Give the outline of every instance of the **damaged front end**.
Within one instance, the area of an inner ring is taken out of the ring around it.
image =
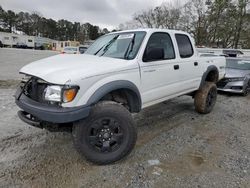
[[[33,76],[29,77],[26,76],[21,82],[16,92],[15,97],[15,102],[22,110],[18,112],[18,115],[21,120],[30,125],[41,128],[52,129],[52,130],[63,127],[67,124],[87,117],[89,113],[90,107],[86,106],[70,107],[63,107],[62,104],[68,102],[72,101],[80,88],[77,86],[61,85],[57,85],[49,83],[39,78]]]
[[[40,103],[42,103],[52,105],[61,106],[60,101],[49,101],[45,100],[45,92],[47,87],[51,85],[51,84],[43,80],[33,76],[28,76],[26,75],[22,80],[17,91],[16,95],[18,95],[17,98],[18,99],[20,98],[22,94],[23,94],[29,98]]]

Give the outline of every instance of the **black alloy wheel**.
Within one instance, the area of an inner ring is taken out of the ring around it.
[[[123,141],[124,132],[122,128],[120,126],[119,121],[111,117],[103,117],[101,118],[96,120],[89,126],[87,139],[88,139],[87,143],[97,151],[102,153],[103,152],[113,152],[120,148],[120,146]]]

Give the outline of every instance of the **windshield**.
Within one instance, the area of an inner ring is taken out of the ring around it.
[[[226,62],[226,67],[229,68],[235,69],[246,70],[250,70],[250,58],[249,60],[235,59],[227,59]]]
[[[146,34],[146,32],[140,31],[138,32],[134,32],[118,33],[110,34],[103,36],[98,39],[86,50],[85,54],[95,55],[108,57],[124,59],[134,59]]]

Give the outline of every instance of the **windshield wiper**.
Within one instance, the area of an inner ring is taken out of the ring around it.
[[[106,44],[104,45],[93,54],[96,55],[103,49],[103,48]]]
[[[128,59],[130,54],[133,50],[134,45],[135,41],[135,38],[136,34],[134,34],[134,35],[128,46],[124,55],[124,59]]]
[[[107,51],[111,45],[112,44],[114,43],[119,36],[118,34],[117,36],[116,36],[112,39],[110,40],[108,44],[103,46],[101,49],[105,46],[105,48],[103,49],[103,53],[99,56],[103,56]]]
[[[96,55],[105,47],[104,51],[105,49],[106,51],[106,48],[112,44],[118,37],[120,35],[118,35],[116,36],[110,40],[108,44],[105,44],[93,54]],[[103,53],[101,56],[104,55]]]

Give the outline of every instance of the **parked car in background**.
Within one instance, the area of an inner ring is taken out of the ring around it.
[[[69,47],[65,47],[62,52],[62,54],[79,54],[80,53],[78,47],[74,47],[68,46]]]
[[[22,42],[18,42],[15,46],[17,48],[27,49],[28,48],[27,44],[26,44]]]
[[[221,56],[216,54],[210,53],[202,53],[201,52],[200,57],[210,57]]]
[[[224,48],[223,53],[226,57],[242,57],[244,54],[242,51],[234,49],[225,49]]]
[[[45,46],[44,48],[43,44],[38,44],[40,43],[36,44],[35,45],[34,49],[39,50],[45,50]]]
[[[212,56],[216,57],[214,56],[220,56],[227,57],[227,56],[223,54],[219,54],[207,53],[200,53],[200,57],[214,57]]]
[[[86,46],[80,46],[78,47],[79,49],[80,54],[86,53],[84,52],[88,49],[87,48]]]
[[[248,94],[250,87],[250,59],[248,60],[240,60],[233,58],[227,58],[226,65],[226,74],[224,79],[220,80],[217,84],[218,90],[224,91],[227,92],[243,94],[244,96],[248,95]]]
[[[1,40],[0,43],[0,48],[3,48],[3,44]]]

